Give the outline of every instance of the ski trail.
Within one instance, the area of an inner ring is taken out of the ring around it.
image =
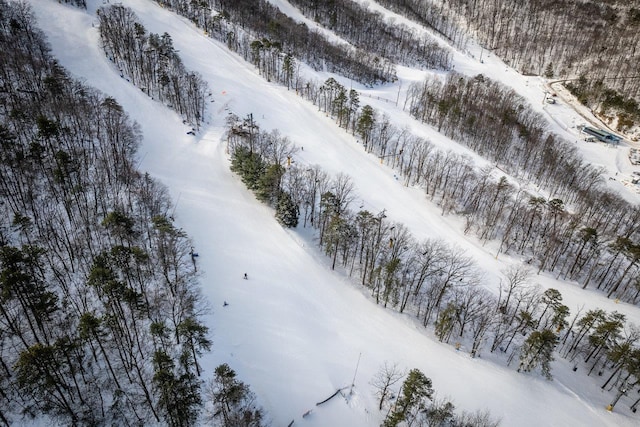
[[[596,410],[596,408],[590,405],[586,402],[576,393],[560,381],[554,378],[554,382],[560,386],[560,388],[572,396],[584,407],[591,413],[599,419],[603,420],[601,425],[606,425],[605,420],[602,415],[603,415],[601,411]]]

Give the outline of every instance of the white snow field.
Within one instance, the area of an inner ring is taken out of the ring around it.
[[[30,0],[41,28],[45,31],[55,56],[74,75],[115,98],[140,125],[144,138],[139,154],[140,166],[167,186],[176,204],[175,221],[194,239],[203,293],[212,308],[205,320],[212,331],[213,351],[201,360],[210,378],[216,365],[226,361],[253,390],[275,426],[322,426],[369,427],[379,425],[386,414],[378,412],[371,379],[386,360],[407,369],[418,368],[431,378],[438,396],[450,398],[459,410],[473,411],[487,409],[506,426],[637,426],[640,418],[631,414],[624,397],[610,414],[605,408],[614,395],[600,391],[601,380],[571,371],[568,361],[560,359],[553,364],[554,381],[547,381],[538,374],[520,374],[489,354],[472,360],[468,353],[437,341],[430,330],[420,326],[412,317],[377,306],[365,291],[340,272],[331,272],[328,262],[303,230],[284,230],[274,219],[272,210],[259,202],[231,172],[222,136],[224,121],[230,111],[242,117],[251,112],[262,129],[278,129],[303,149],[294,160],[299,164],[317,164],[332,174],[345,171],[353,180],[360,200],[374,214],[386,209],[388,219],[405,224],[416,238],[440,237],[464,249],[482,269],[487,288],[496,289],[503,268],[522,261],[502,255],[496,260],[494,244],[484,246],[473,237],[463,235],[460,218],[441,216],[439,208],[429,203],[420,189],[404,187],[378,159],[365,153],[353,138],[293,92],[264,81],[251,66],[180,17],[147,0],[124,0],[120,3],[133,9],[149,32],[169,33],[186,67],[199,72],[208,83],[214,98],[208,108],[208,122],[197,136],[190,136],[180,118],[120,77],[100,48],[95,11],[104,2],[89,0],[87,12],[49,0]],[[541,105],[545,89],[543,79],[522,77],[486,52],[482,64],[469,53],[455,55],[456,70],[466,73],[483,73],[513,86],[537,108],[552,117],[552,128],[569,137],[580,138],[573,126],[581,123],[579,115],[564,105]],[[363,96],[360,101],[386,111],[400,125],[405,124],[443,147],[463,151],[469,151],[410,118],[402,109],[403,94],[411,80],[419,80],[424,73],[402,67],[398,84],[369,90],[353,85],[364,93],[394,101],[400,96],[399,106]],[[573,313],[581,306],[625,313],[631,323],[640,324],[640,310],[543,274],[535,278],[543,287],[557,287]],[[591,144],[588,159],[602,163],[609,171],[626,173],[631,169],[620,161],[617,150]],[[314,405],[353,382],[354,387],[321,406]],[[619,186],[632,199],[636,194]]]

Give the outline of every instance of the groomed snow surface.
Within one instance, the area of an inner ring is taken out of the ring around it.
[[[506,426],[635,426],[640,420],[629,412],[625,396],[611,414],[604,409],[614,396],[599,389],[603,379],[573,372],[563,358],[553,363],[554,381],[548,381],[537,374],[518,374],[513,366],[485,358],[471,359],[467,352],[439,342],[412,318],[375,305],[366,292],[338,271],[333,272],[304,229],[285,230],[275,221],[272,210],[261,204],[229,170],[229,159],[221,138],[225,119],[231,111],[241,117],[251,113],[264,130],[276,129],[303,148],[294,159],[298,165],[319,165],[330,173],[345,172],[352,178],[363,206],[375,214],[385,209],[389,220],[403,222],[417,239],[440,237],[466,250],[482,268],[487,288],[496,290],[501,270],[521,260],[495,256],[495,248],[463,234],[460,220],[454,216],[442,217],[438,208],[429,203],[420,189],[408,188],[342,130],[310,104],[284,88],[268,83],[248,64],[183,19],[148,0],[125,0],[121,3],[133,9],[149,32],[169,33],[187,68],[201,73],[213,93],[207,123],[199,134],[190,137],[180,118],[120,77],[100,48],[95,11],[104,2],[89,0],[87,12],[49,0],[31,0],[41,28],[45,31],[55,55],[72,74],[115,98],[140,125],[145,139],[139,153],[141,171],[148,171],[168,187],[176,205],[175,220],[194,240],[203,293],[212,308],[206,319],[213,339],[213,351],[201,360],[209,378],[218,364],[227,362],[257,395],[274,426],[284,426],[295,420],[295,426],[379,426],[385,414],[379,412],[371,381],[385,360],[406,369],[418,368],[431,378],[438,397],[451,399],[459,410],[473,411],[487,409]],[[578,138],[573,126],[582,119],[572,110],[555,105],[541,106],[545,88],[542,79],[523,77],[486,53],[482,65],[475,57],[479,52],[456,54],[456,70],[467,73],[482,73],[510,84],[539,110],[553,117],[553,128]],[[401,83],[371,90],[353,86],[372,96],[394,101],[400,96],[399,106],[363,96],[360,101],[387,111],[393,119],[438,144],[466,151],[402,112],[402,97],[411,80],[420,80],[423,73],[400,68]],[[624,312],[632,323],[640,324],[640,311],[635,307],[605,299],[600,293],[582,291],[574,284],[555,281],[551,276],[540,275],[535,278],[542,286],[559,288],[573,315],[579,306]],[[613,174],[617,156],[604,149],[596,155]],[[340,388],[351,385],[355,375],[354,387],[321,406],[315,406]]]

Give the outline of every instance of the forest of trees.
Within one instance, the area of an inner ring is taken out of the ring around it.
[[[298,167],[292,160],[298,148],[278,131],[261,131],[251,117],[229,116],[226,137],[233,170],[285,227],[314,227],[319,248],[329,257],[331,268],[341,269],[367,289],[376,303],[416,317],[440,339],[477,358],[485,352],[500,354],[520,372],[538,371],[549,379],[555,355],[572,361],[574,370],[601,377],[613,405],[628,391],[640,391],[640,332],[619,313],[595,310],[571,312],[556,289],[543,290],[533,282],[534,273],[544,271],[634,304],[640,303],[640,209],[603,187],[603,172],[581,160],[574,145],[549,132],[543,119],[511,90],[481,75],[468,77],[453,73],[412,85],[404,105],[414,117],[477,152],[510,175],[535,184],[551,197],[535,195],[461,155],[436,148],[430,141],[399,128],[332,77],[322,83],[301,77],[297,60],[371,85],[395,80],[395,63],[449,70],[450,52],[352,1],[293,1],[305,14],[354,45],[334,44],[283,14],[265,0],[160,0],[252,63],[266,79],[280,83],[310,101],[383,162],[396,169],[404,185],[423,187],[429,200],[439,205],[443,213],[464,216],[466,233],[475,233],[482,242],[499,242],[499,253],[519,254],[529,265],[505,270],[496,296],[485,290],[479,267],[458,248],[438,239],[416,240],[404,225],[387,221],[385,211],[353,210],[356,189],[347,174],[331,177],[317,166]],[[265,416],[251,392],[228,365],[219,366],[203,392],[199,356],[211,346],[207,328],[198,319],[206,308],[199,294],[195,261],[188,236],[173,224],[171,203],[163,187],[133,166],[141,134],[116,101],[74,80],[56,63],[25,4],[0,0],[0,145],[0,210],[0,426],[44,413],[62,423],[138,425],[148,420],[174,426],[193,425],[201,414],[214,425],[263,425]],[[553,77],[582,76],[567,85],[586,103],[616,112],[619,125],[632,126],[640,87],[630,75],[637,70],[636,39],[624,32],[640,22],[640,11],[621,2],[456,0],[441,3],[379,0],[381,4],[429,26],[462,48],[470,35],[519,70]],[[111,5],[99,10],[101,45],[120,73],[150,96],[172,107],[197,129],[204,119],[207,88],[199,75],[184,68],[168,34],[149,34],[129,8]],[[434,400],[430,379],[412,369],[383,424],[497,425],[485,414],[455,415],[452,402]],[[366,32],[356,21],[370,22]],[[85,8],[85,1],[66,1]],[[380,410],[388,395],[381,393]],[[640,399],[629,406],[635,413]]]
[[[207,85],[198,73],[187,71],[175,49],[170,35],[166,31],[163,35],[148,33],[131,9],[118,4],[98,9],[100,35],[103,48],[107,56],[115,65],[120,72],[121,77],[125,77],[149,96],[158,100],[176,111],[197,130],[203,121],[208,90]]]
[[[159,0],[163,5],[190,19],[211,36],[226,43],[231,50],[237,52],[259,68],[269,68],[291,74],[295,71],[292,66],[293,57],[318,70],[324,68],[368,85],[396,80],[394,63],[421,66],[434,69],[447,70],[451,68],[451,53],[427,36],[418,37],[408,28],[387,23],[380,14],[372,13],[354,2],[294,2],[301,10],[346,39],[352,46],[330,42],[317,32],[309,30],[306,25],[297,23],[265,0],[254,1],[246,0],[210,0],[200,3],[189,2],[185,0]],[[275,73],[267,69],[263,71],[269,80]],[[359,22],[368,22],[368,28],[365,32]],[[221,12],[211,19],[211,10]],[[269,59],[260,61],[260,57]]]
[[[193,425],[202,404],[199,356],[211,346],[208,331],[198,318],[204,310],[187,234],[172,224],[172,205],[163,186],[135,169],[135,155],[142,136],[117,101],[71,78],[56,62],[25,3],[0,1],[0,145],[0,349],[0,426],[43,415],[64,425],[142,425],[155,422],[173,426]]]
[[[624,0],[590,1],[571,0],[560,2],[545,0],[451,0],[446,5],[459,15],[480,40],[483,46],[493,51],[510,65],[524,73],[568,77],[586,74],[591,81],[607,79],[607,84],[614,88],[637,97],[640,93],[640,80],[626,78],[630,76],[637,76],[640,42],[636,36],[640,18],[640,11],[637,3]]]
[[[377,0],[377,3],[383,6],[387,9],[422,25],[434,31],[445,38],[455,47],[461,50],[466,48],[468,40],[468,29],[464,28],[459,19],[451,8],[447,7],[446,1],[438,2],[426,0]]]

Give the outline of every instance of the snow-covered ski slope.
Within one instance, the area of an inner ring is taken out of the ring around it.
[[[103,1],[88,0],[88,12],[47,0],[30,1],[60,63],[85,82],[114,97],[140,125],[145,138],[139,154],[140,167],[167,185],[176,205],[175,220],[195,241],[203,291],[212,308],[207,320],[212,333],[213,351],[202,360],[208,377],[219,363],[228,362],[242,380],[250,384],[275,425],[332,426],[377,426],[383,420],[369,382],[385,361],[396,362],[404,368],[420,368],[432,381],[438,395],[452,399],[458,408],[470,411],[486,408],[506,426],[631,426],[639,422],[624,407],[609,414],[604,408],[614,396],[600,391],[600,382],[572,372],[563,359],[553,363],[555,381],[548,381],[535,374],[517,374],[515,368],[483,358],[471,359],[466,352],[440,342],[411,318],[377,306],[362,289],[337,272],[331,272],[324,257],[302,231],[285,230],[274,220],[272,210],[261,204],[229,170],[229,161],[221,135],[225,118],[230,110],[242,117],[251,112],[262,129],[278,129],[304,149],[294,159],[299,164],[317,164],[330,173],[344,172],[352,177],[362,205],[375,214],[385,209],[389,219],[405,224],[416,238],[440,237],[465,250],[482,268],[487,288],[495,290],[502,269],[521,260],[495,256],[495,248],[462,233],[461,221],[454,216],[441,217],[439,209],[428,202],[420,189],[407,188],[394,178],[394,172],[369,155],[352,138],[311,105],[284,88],[266,82],[248,64],[183,19],[148,0],[123,0],[121,4],[133,8],[149,32],[169,33],[187,68],[200,72],[214,93],[203,132],[191,137],[181,119],[120,77],[99,46],[95,12]],[[420,79],[423,73],[401,68],[402,84],[362,91],[394,102],[400,89],[400,106],[363,96],[361,101],[386,111],[397,124],[405,124],[443,147],[469,152],[401,112],[402,96],[410,79]],[[535,278],[542,286],[559,288],[573,314],[580,306],[624,312],[632,323],[640,324],[640,310],[606,299],[603,295],[542,275]],[[523,78],[491,57],[482,64],[468,54],[456,56],[456,70],[481,72],[517,86],[542,110],[543,81]],[[360,362],[352,392],[315,407],[338,389],[351,384],[359,357]],[[554,126],[571,133],[572,112],[558,114]]]

